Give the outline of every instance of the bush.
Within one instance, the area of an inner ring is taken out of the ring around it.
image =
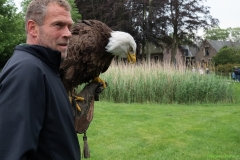
[[[216,74],[226,76],[231,76],[231,74],[233,71],[233,69],[235,66],[240,67],[240,64],[226,64],[224,65],[219,65],[215,67],[215,70]]]
[[[213,57],[213,62],[214,60],[215,65],[222,65],[231,64],[238,63],[240,60],[240,48],[238,47],[222,47],[224,48],[220,49],[216,56]]]

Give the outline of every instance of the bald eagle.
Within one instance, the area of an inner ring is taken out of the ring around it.
[[[72,32],[72,36],[69,41],[68,54],[65,60],[61,63],[60,68],[60,74],[63,83],[68,93],[73,93],[73,89],[80,85],[92,81],[103,82],[105,87],[105,82],[99,78],[100,74],[105,72],[109,67],[114,56],[119,56],[128,59],[128,62],[132,63],[136,63],[136,44],[133,38],[130,34],[124,32],[116,31],[111,30],[107,25],[99,21],[95,20],[83,20],[74,25],[71,31]]]

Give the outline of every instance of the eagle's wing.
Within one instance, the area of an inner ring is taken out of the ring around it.
[[[64,84],[67,90],[69,91],[75,87],[83,83],[88,82],[92,79],[97,76],[101,73],[106,71],[110,64],[113,58],[113,55],[107,52],[105,48],[111,35],[112,30],[108,26],[103,23],[99,21],[93,20],[84,20],[86,21],[81,21],[75,25],[72,30],[72,36],[70,39],[68,50],[68,54],[65,60],[61,63],[60,70],[61,77]]]

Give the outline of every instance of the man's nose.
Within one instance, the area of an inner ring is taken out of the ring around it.
[[[64,35],[62,36],[70,38],[72,35],[70,29],[67,27],[65,27],[64,30]]]

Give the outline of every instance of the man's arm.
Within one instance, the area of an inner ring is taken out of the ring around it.
[[[44,115],[45,109],[45,104],[44,93],[45,91],[43,78],[39,69],[34,66],[33,62],[27,62],[25,63],[9,66],[6,70],[2,71],[0,79],[0,160],[24,160],[34,152],[37,148],[39,132],[40,132],[43,122]]]

